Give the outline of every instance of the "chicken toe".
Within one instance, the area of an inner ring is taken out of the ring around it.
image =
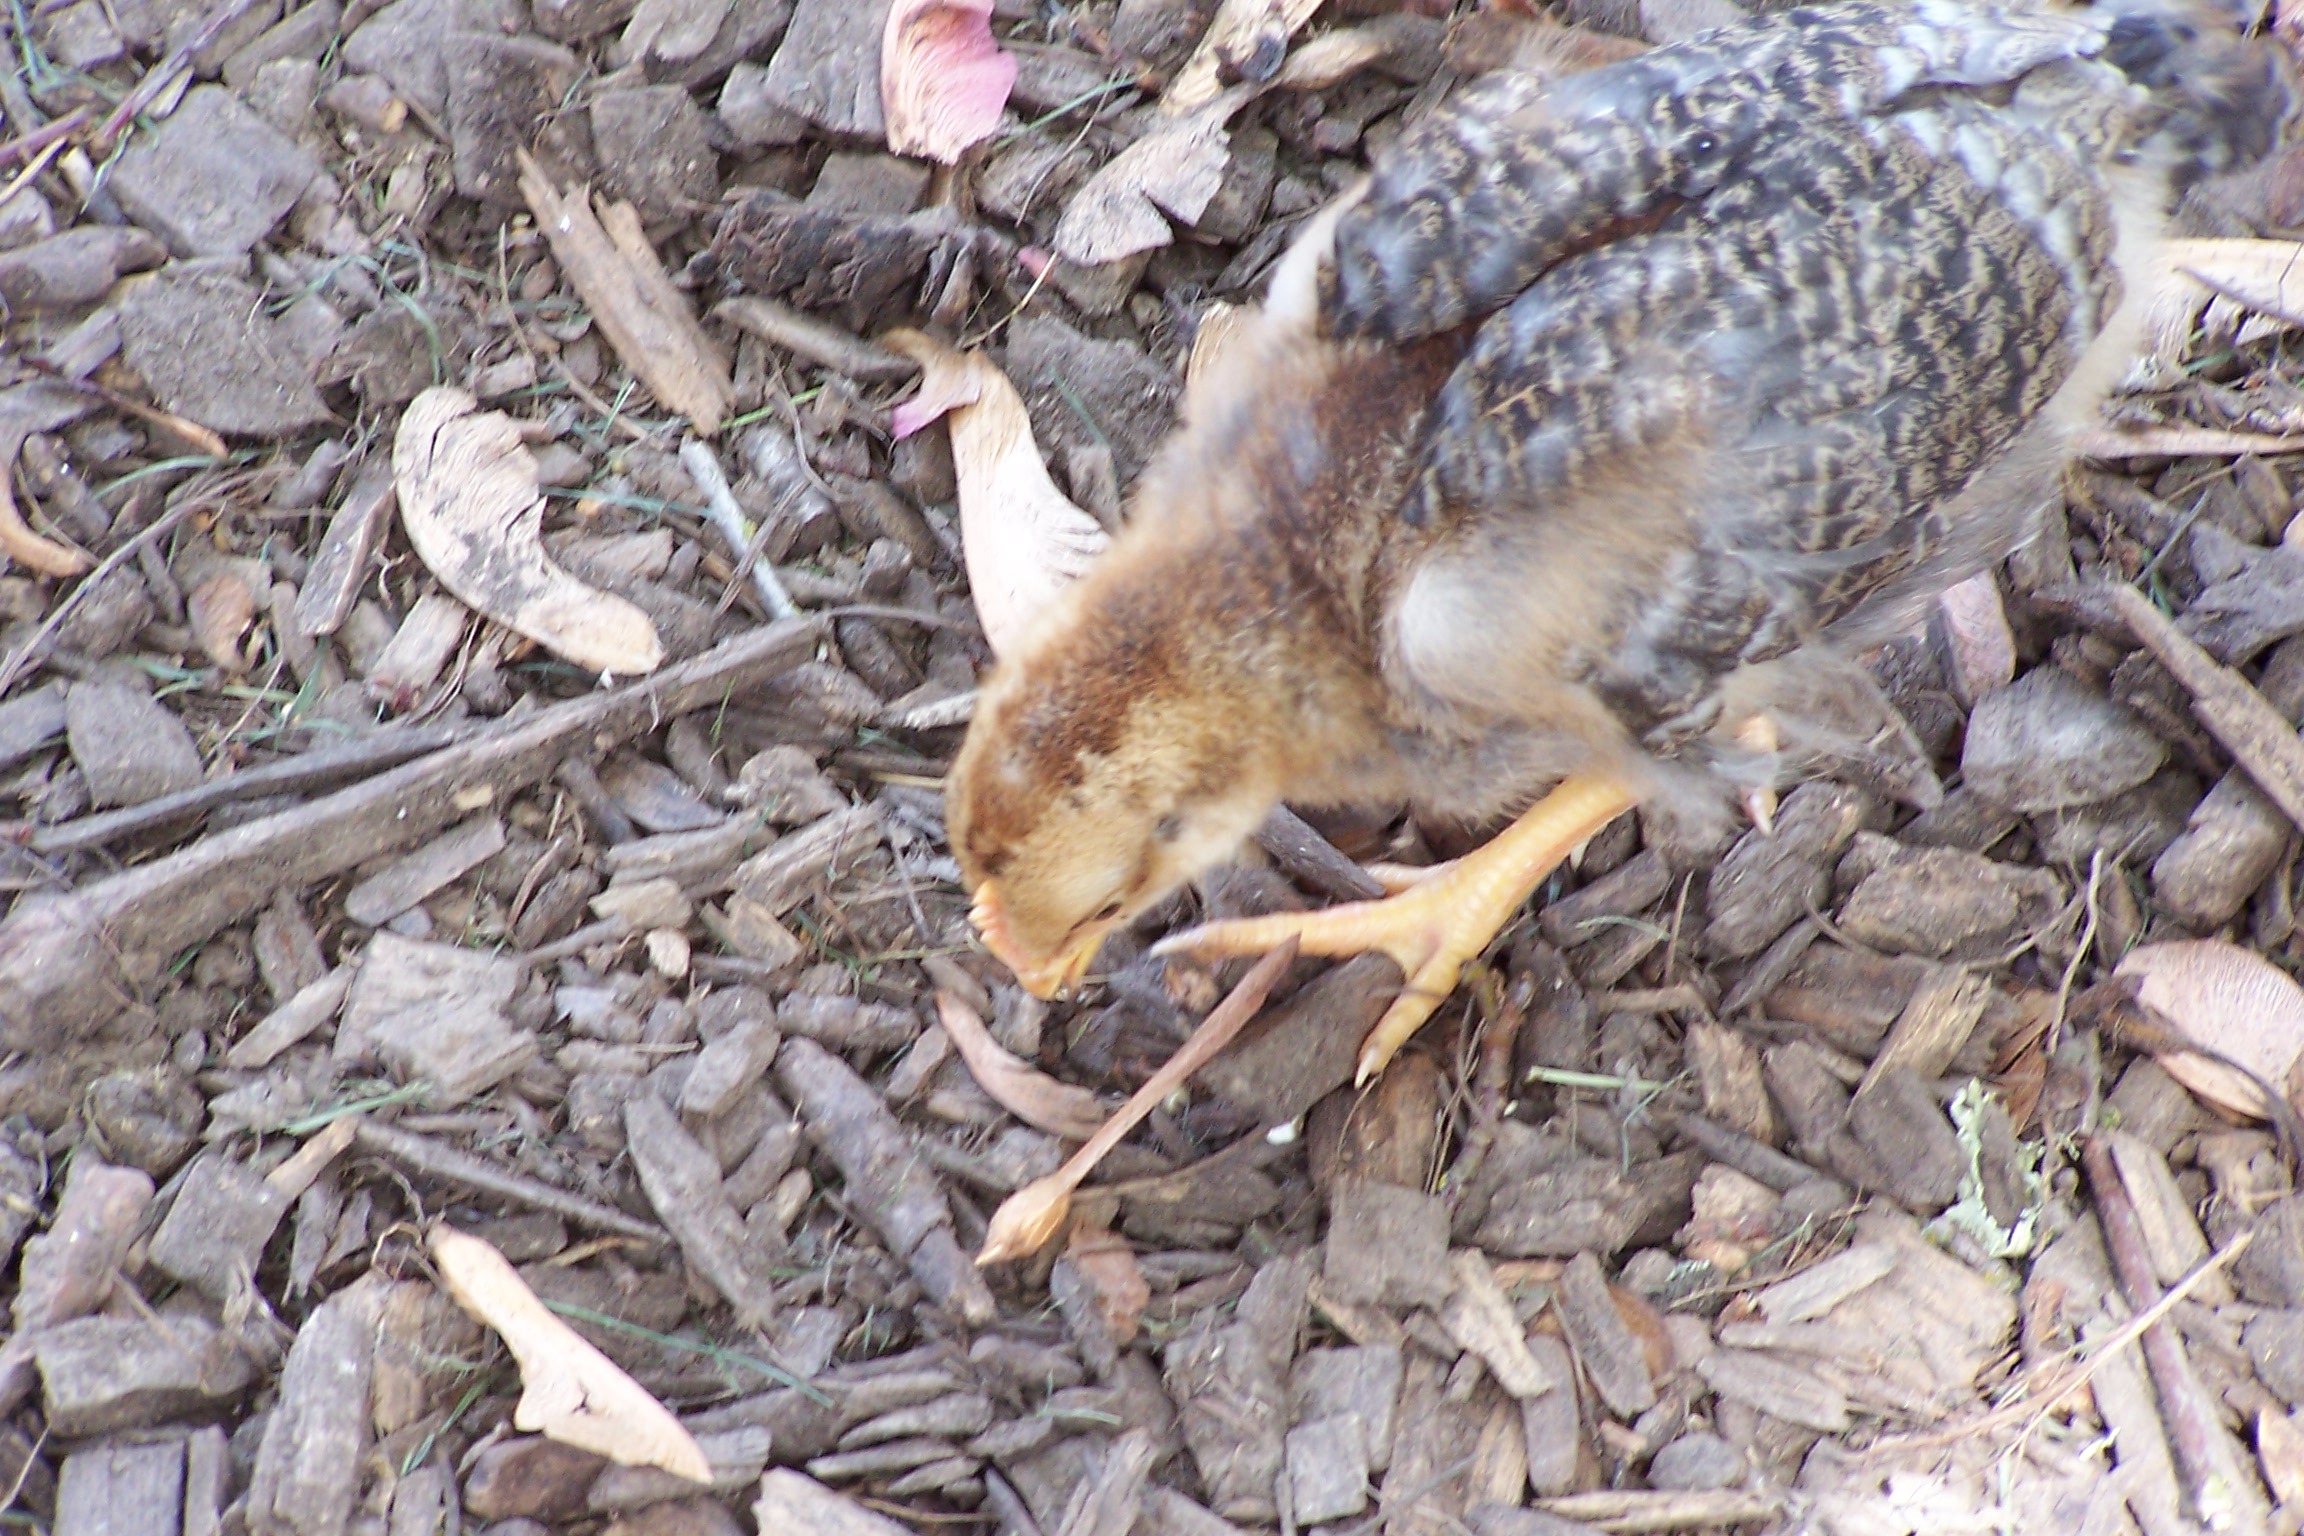
[[[1407,984],[1363,1044],[1356,1074],[1358,1084],[1370,1080],[1452,992],[1463,964],[1481,953],[1539,884],[1572,850],[1636,802],[1628,785],[1601,775],[1577,775],[1565,781],[1490,842],[1389,897],[1312,912],[1223,921],[1202,925],[1161,942],[1154,953],[1187,953],[1206,958],[1257,955],[1294,936],[1305,954],[1339,956],[1371,951],[1386,953],[1400,965]]]

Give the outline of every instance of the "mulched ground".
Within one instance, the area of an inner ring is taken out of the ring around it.
[[[1817,781],[1732,842],[1629,816],[1600,834],[1377,1085],[1348,1088],[1354,1046],[1399,982],[1388,961],[1295,964],[1248,1033],[1109,1157],[1047,1253],[978,1272],[989,1215],[1158,1067],[1248,968],[1154,963],[1144,946],[1184,922],[1333,899],[1344,858],[1429,861],[1469,838],[1380,807],[1267,828],[1266,848],[1115,941],[1078,1002],[1036,1004],[972,944],[937,790],[988,651],[965,586],[946,429],[891,439],[914,369],[868,339],[902,322],[987,351],[1021,390],[1059,487],[1106,524],[1175,411],[1185,358],[1212,303],[1248,301],[1291,229],[1466,71],[1498,58],[1601,59],[1732,16],[1731,0],[1574,1],[1566,34],[1518,14],[1342,6],[1295,39],[1303,5],[1230,4],[1214,28],[1235,116],[1108,177],[1213,23],[1207,3],[996,5],[1019,74],[1002,128],[951,168],[885,154],[877,60],[885,3],[355,0],[18,4],[0,94],[0,447],[13,478],[0,595],[0,1234],[16,1324],[0,1351],[0,1512],[57,1533],[585,1531],[1198,1536],[1245,1530],[1560,1536],[1579,1531],[2297,1531],[2304,1512],[2304,1209],[2281,1138],[2169,1075],[2170,1019],[2102,981],[2137,946],[2216,936],[2294,970],[2304,675],[2298,376],[2283,323],[2216,306],[2119,411],[2204,451],[2076,467],[2038,542],[1876,663],[1952,790],[1920,816],[1867,785]],[[394,512],[391,445],[408,402],[448,382],[522,422],[544,493],[542,557],[646,614],[663,667],[607,684],[451,599]],[[677,1413],[713,1466],[710,1492],[516,1427],[520,1369],[437,1285],[425,1234],[441,1222],[488,1239],[558,1314]],[[2209,979],[2221,1047],[2277,1077],[2304,1043],[2304,995]],[[631,341],[573,269],[682,292],[701,320]],[[535,214],[537,181],[629,204],[587,256]],[[678,361],[718,350],[726,397],[673,407]],[[2203,234],[2247,234],[2263,188],[2200,207]],[[1286,74],[1319,37],[1353,46],[1343,77]],[[761,531],[732,549],[700,475]],[[698,464],[682,416],[724,417]]]

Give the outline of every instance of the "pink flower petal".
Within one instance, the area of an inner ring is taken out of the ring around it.
[[[965,369],[932,367],[924,370],[921,387],[918,392],[892,409],[889,425],[893,439],[900,441],[940,419],[950,411],[977,402],[981,390],[975,376]]]
[[[881,52],[881,84],[888,147],[898,154],[923,155],[948,164],[996,129],[1017,75],[1017,60],[1000,50],[990,31],[991,0],[896,0],[888,15]]]

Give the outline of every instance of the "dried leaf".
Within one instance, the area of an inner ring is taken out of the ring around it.
[[[1450,29],[1443,47],[1443,59],[1449,67],[1466,77],[1502,70],[1546,76],[1571,74],[1616,63],[1648,51],[1646,41],[1600,32],[1586,25],[1562,22],[1545,13],[1490,6],[1461,18]]]
[[[331,1162],[351,1146],[363,1122],[363,1115],[356,1112],[332,1122],[309,1138],[299,1150],[265,1175],[265,1183],[284,1198],[292,1200],[301,1196]]]
[[[1288,41],[1318,9],[1322,0],[1224,0],[1194,52],[1178,72],[1161,99],[1162,110],[1172,115],[1187,115],[1219,97],[1225,75],[1257,83],[1272,81],[1283,69]]]
[[[54,430],[81,418],[91,406],[78,392],[42,381],[0,392],[0,554],[46,577],[67,578],[83,574],[97,562],[84,551],[39,535],[25,521],[14,494],[16,461],[26,439],[32,432]]]
[[[620,55],[627,60],[651,58],[668,63],[684,62],[700,55],[718,33],[729,9],[723,0],[640,0],[619,40]]]
[[[1940,594],[1938,608],[1955,696],[1966,706],[2014,680],[2016,661],[2015,643],[1996,582],[1988,571],[1955,585]]]
[[[25,523],[15,501],[12,484],[13,472],[0,472],[0,554],[6,556],[44,576],[66,578],[82,574],[96,563],[92,557],[75,548],[41,536]],[[0,465],[0,471],[7,471],[8,466]]]
[[[939,990],[936,996],[939,1020],[975,1079],[993,1099],[1030,1126],[1065,1139],[1085,1141],[1105,1122],[1104,1110],[1089,1090],[1053,1079],[1012,1054],[994,1040],[974,1010],[950,992]]]
[[[401,518],[416,552],[449,590],[471,607],[589,670],[626,676],[654,671],[664,656],[652,621],[634,604],[586,585],[550,561],[540,540],[543,503],[535,460],[520,439],[518,426],[501,413],[476,414],[474,397],[459,389],[438,386],[419,395],[405,410],[394,445],[393,466]]]
[[[882,338],[883,343],[920,363],[925,373],[919,399],[954,402],[949,427],[958,484],[963,551],[971,590],[985,636],[996,654],[1008,650],[1061,589],[1081,575],[1110,540],[1102,526],[1057,491],[1040,457],[1023,400],[1000,369],[979,353],[960,354],[918,331],[900,330]]]
[[[2272,1406],[2260,1410],[2256,1442],[2259,1462],[2267,1485],[2279,1505],[2287,1506],[2304,1497],[2304,1426],[2299,1423],[2299,1415],[2282,1413]]]
[[[1482,1253],[1475,1249],[1459,1249],[1450,1256],[1450,1269],[1454,1284],[1438,1319],[1451,1338],[1481,1359],[1509,1395],[1520,1400],[1540,1396],[1558,1385],[1528,1345],[1526,1330]]]
[[[1363,69],[1397,55],[1401,51],[1404,34],[1395,23],[1399,19],[1389,17],[1371,23],[1327,31],[1292,50],[1272,83],[1278,87],[1303,91],[1319,91],[1332,88]]]
[[[947,164],[955,163],[967,148],[994,133],[1018,73],[1017,60],[999,48],[990,31],[992,0],[897,0],[889,9],[881,49],[881,90],[888,148],[898,154],[926,156]]]
[[[1066,1248],[1066,1258],[1093,1289],[1098,1309],[1116,1344],[1125,1348],[1137,1335],[1143,1311],[1150,1301],[1150,1287],[1126,1238],[1084,1219],[1076,1224]]]
[[[463,639],[470,617],[469,609],[443,593],[427,592],[410,608],[401,625],[368,670],[366,690],[396,714],[415,710],[440,676]]]
[[[2168,241],[2160,253],[2161,275],[2147,305],[2144,352],[2160,366],[2172,366],[2183,356],[2195,327],[2203,323],[2203,312],[2221,303],[2226,313],[2207,317],[2206,328],[2213,332],[2232,330],[2243,343],[2304,323],[2304,245],[2289,241],[2242,239],[2184,239]]]
[[[514,1426],[596,1454],[622,1465],[655,1467],[702,1485],[712,1482],[712,1470],[701,1448],[669,1410],[543,1305],[500,1252],[487,1242],[441,1223],[433,1227],[427,1243],[448,1292],[468,1313],[497,1331],[520,1365],[524,1390],[514,1415]]]
[[[255,592],[237,569],[220,569],[200,582],[186,598],[186,621],[203,652],[222,669],[235,674],[246,670],[247,662],[241,651],[241,640],[253,622],[256,610]]]
[[[2192,940],[2148,944],[2131,951],[2116,968],[2115,976],[2137,978],[2139,1000],[2162,1014],[2193,1041],[2247,1067],[2265,1082],[2281,1089],[2304,1047],[2304,987],[2261,956],[2224,940]],[[2262,1118],[2266,1109],[2261,1091],[2243,1074],[2197,1054],[2176,1051],[2159,1057],[2161,1066],[2198,1096],[2234,1113]]]
[[[1189,224],[1199,220],[1221,186],[1229,155],[1228,118],[1247,97],[1237,90],[1146,135],[1105,165],[1075,194],[1059,220],[1052,242],[1057,253],[1079,266],[1099,266],[1173,242],[1169,216]]]

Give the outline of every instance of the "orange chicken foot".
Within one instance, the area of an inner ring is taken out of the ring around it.
[[[1489,843],[1381,900],[1352,903],[1320,911],[1214,922],[1178,934],[1155,946],[1154,954],[1185,953],[1204,958],[1259,955],[1293,936],[1307,955],[1342,956],[1371,951],[1386,953],[1400,965],[1407,985],[1363,1043],[1354,1080],[1362,1085],[1375,1075],[1454,990],[1462,965],[1481,954],[1548,874],[1578,846],[1637,801],[1626,784],[1600,775],[1572,775]]]

